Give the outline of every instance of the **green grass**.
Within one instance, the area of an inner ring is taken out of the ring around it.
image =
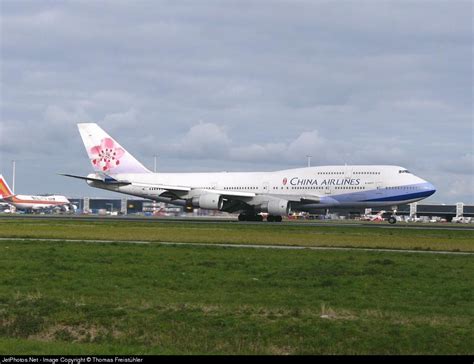
[[[53,219],[49,220],[27,219],[14,219],[10,220],[0,220],[0,237],[20,237],[74,239],[138,240],[153,241],[211,243],[262,244],[296,245],[303,246],[325,246],[431,250],[474,252],[474,231],[435,229],[437,230],[426,230],[395,228],[377,228],[350,226],[345,227],[327,226],[319,226],[263,224],[215,223],[197,223],[159,222],[151,220],[147,222],[131,221],[85,221]]]
[[[181,246],[49,242],[21,241],[0,241],[0,354],[474,354],[474,262],[472,256],[343,251],[291,251],[258,249]],[[143,236],[138,229],[129,231],[118,224],[87,224],[79,225],[86,237],[120,238],[148,236],[152,240],[154,231],[166,231],[166,226],[150,227]],[[231,234],[222,229],[213,234],[209,227],[194,226],[181,229],[196,232],[192,238],[213,235],[216,241],[229,242],[216,236],[234,236],[241,228],[230,226]],[[57,225],[49,231],[55,237],[74,227]],[[25,223],[25,234],[31,234],[38,225]],[[289,228],[289,236],[306,236]],[[177,224],[169,227],[174,233],[181,228]],[[77,227],[70,235],[77,237],[81,230]],[[242,229],[244,235],[258,227]],[[47,236],[47,230],[40,229],[39,236]],[[257,241],[266,242],[262,233]],[[264,228],[269,235],[273,228]],[[287,229],[278,230],[282,236]],[[7,224],[3,223],[2,235]]]

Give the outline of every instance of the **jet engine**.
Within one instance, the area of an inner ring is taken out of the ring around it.
[[[222,196],[218,194],[202,194],[191,199],[191,206],[206,209],[217,210],[221,210],[223,206],[223,196]]]
[[[267,212],[271,215],[277,216],[286,215],[290,212],[290,205],[289,201],[282,199],[278,200],[271,200],[261,205],[260,208],[262,212]]]

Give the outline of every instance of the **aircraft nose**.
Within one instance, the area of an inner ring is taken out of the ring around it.
[[[436,192],[436,188],[435,187],[432,183],[425,181],[424,189],[426,190],[427,194],[427,196],[431,196],[432,195]]]

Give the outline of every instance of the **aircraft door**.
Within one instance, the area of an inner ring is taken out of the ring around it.
[[[383,183],[381,181],[377,181],[379,182],[376,182],[376,194],[378,195],[382,195],[383,193],[383,188],[384,190]]]
[[[262,187],[262,193],[269,193],[269,182],[263,182]]]

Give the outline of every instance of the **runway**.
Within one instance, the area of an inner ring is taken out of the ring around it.
[[[429,250],[390,249],[378,248],[337,247],[313,246],[312,247],[300,246],[269,245],[245,244],[206,243],[194,243],[172,242],[138,241],[104,240],[61,239],[34,238],[0,238],[0,241],[29,241],[52,242],[85,243],[110,244],[114,243],[127,244],[161,245],[172,246],[214,247],[227,248],[238,248],[261,249],[294,250],[339,251],[354,251],[377,252],[402,253],[429,254],[452,255],[462,255],[473,256],[474,252],[435,251]]]
[[[399,223],[391,225],[386,222],[363,222],[350,220],[345,222],[331,220],[327,221],[315,220],[287,220],[279,223],[257,222],[240,222],[234,217],[218,217],[212,216],[190,217],[152,216],[154,217],[125,215],[120,216],[62,215],[22,215],[0,214],[0,220],[27,219],[43,220],[48,219],[87,221],[117,221],[157,223],[168,223],[219,224],[228,223],[242,225],[269,226],[267,225],[282,226],[299,226],[322,227],[355,227],[366,228],[389,229],[406,229],[433,230],[474,231],[474,224],[428,223]]]

